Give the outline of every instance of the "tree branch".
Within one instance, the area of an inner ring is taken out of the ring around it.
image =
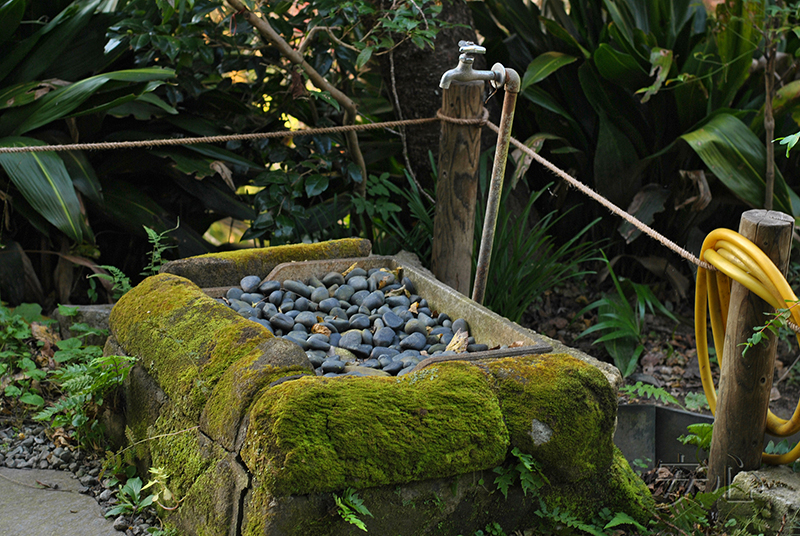
[[[241,13],[244,17],[259,33],[262,38],[276,47],[280,54],[299,67],[304,71],[314,86],[320,90],[329,92],[334,100],[338,102],[345,111],[344,124],[353,125],[358,114],[356,105],[350,98],[320,75],[312,66],[305,61],[301,53],[290,46],[273,28],[265,18],[260,17],[251,11],[239,0],[225,0],[237,13]],[[358,142],[357,133],[351,131],[346,134],[350,154],[360,169],[363,180],[355,186],[356,194],[365,198],[367,175],[366,165]]]

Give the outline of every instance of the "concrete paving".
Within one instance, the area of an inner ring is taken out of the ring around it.
[[[78,493],[81,483],[69,472],[53,470],[25,469],[12,469],[0,467],[0,536],[119,536],[124,533],[114,530],[112,520],[104,518],[102,509],[92,497]]]

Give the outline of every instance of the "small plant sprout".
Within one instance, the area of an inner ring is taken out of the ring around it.
[[[373,517],[371,513],[363,503],[363,500],[360,498],[355,490],[351,488],[347,488],[341,497],[335,494],[333,496],[335,502],[339,513],[342,518],[349,523],[366,532],[367,530],[365,523],[360,519],[359,515]]]
[[[742,353],[742,357],[745,357],[747,351],[751,348],[761,343],[767,344],[768,340],[766,336],[768,332],[778,337],[781,329],[787,326],[792,313],[792,309],[797,306],[799,302],[795,302],[790,304],[788,308],[782,308],[773,313],[763,313],[772,318],[763,325],[754,327],[754,334],[750,336],[746,342],[738,345],[743,347]]]
[[[153,503],[154,495],[142,496],[143,485],[139,476],[128,480],[125,485],[121,486],[117,494],[118,504],[107,511],[104,517],[110,517],[118,515],[132,515],[140,512],[145,508]]]

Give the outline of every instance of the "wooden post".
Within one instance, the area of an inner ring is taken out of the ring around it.
[[[773,313],[774,309],[759,297],[733,280],[720,375],[719,390],[709,462],[709,491],[718,487],[730,485],[735,475],[742,471],[760,468],[769,400],[773,378],[776,338],[769,334],[765,342],[749,348],[743,358],[741,344],[752,336],[754,327],[763,325],[770,319],[763,313]],[[788,267],[794,218],[780,212],[761,210],[749,210],[741,216],[739,233],[750,240],[764,252],[785,275]]]
[[[481,129],[479,125],[459,125],[442,121],[438,168],[439,173],[436,194],[436,209],[432,250],[432,270],[438,279],[466,296],[470,295],[470,282],[474,236],[475,207],[477,192]],[[452,82],[450,88],[443,90],[443,114],[449,117],[464,119],[480,117],[482,110],[483,81],[463,82]]]

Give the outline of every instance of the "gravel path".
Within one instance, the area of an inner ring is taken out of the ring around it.
[[[30,470],[34,471],[51,470],[62,471],[76,482],[71,489],[95,500],[104,513],[117,503],[115,490],[108,488],[108,478],[101,479],[102,461],[95,456],[86,455],[83,451],[64,445],[58,446],[58,438],[54,440],[48,437],[44,426],[40,424],[25,424],[21,427],[0,426],[0,467],[17,470]],[[113,519],[113,528],[128,536],[141,536],[149,534],[146,530],[153,526],[158,527],[159,523],[152,508],[148,508],[142,513],[134,517],[118,516]],[[2,472],[0,486],[10,485],[27,486]],[[51,485],[36,479],[36,486],[46,489]],[[57,484],[50,489],[59,489]]]

